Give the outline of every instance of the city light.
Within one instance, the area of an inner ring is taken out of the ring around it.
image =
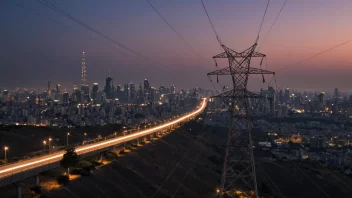
[[[8,146],[4,146],[4,151],[5,155],[4,156],[4,161],[6,165],[7,162],[7,150],[10,148]]]
[[[80,154],[91,151],[91,149],[99,149],[107,147],[128,141],[129,140],[135,139],[141,137],[154,133],[178,123],[188,119],[193,116],[201,112],[205,109],[206,105],[206,100],[204,97],[201,108],[197,109],[197,110],[189,114],[183,116],[179,118],[168,123],[163,124],[152,128],[135,133],[127,135],[122,137],[118,137],[111,140],[108,140],[97,143],[90,145],[81,146],[76,148],[76,153]],[[21,168],[28,168],[34,165],[37,165],[42,163],[46,163],[53,160],[57,160],[61,159],[64,152],[65,151],[60,151],[60,152],[45,156],[35,161],[28,161],[30,162],[25,161],[19,162],[18,165],[9,167],[5,167],[2,169],[0,169],[0,174],[18,170],[21,170]]]

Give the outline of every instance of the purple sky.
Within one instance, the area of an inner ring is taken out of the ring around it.
[[[221,51],[199,0],[150,0],[164,17],[204,59],[199,57],[183,42],[174,33],[159,17],[144,0],[114,1],[106,1],[98,3],[94,0],[75,0],[49,1],[108,36],[158,63],[154,64],[125,52],[112,43],[82,27],[33,0],[0,1],[0,21],[2,29],[0,33],[0,70],[0,87],[5,88],[17,87],[44,88],[50,78],[53,84],[59,83],[68,89],[80,82],[80,62],[82,50],[86,52],[89,83],[99,82],[101,89],[110,69],[115,85],[133,82],[137,84],[147,77],[151,84],[158,87],[162,84],[168,86],[172,84],[182,88],[198,86],[212,87],[205,74],[216,69],[211,57]],[[277,71],[277,82],[280,87],[294,87],[302,89],[312,89],[330,91],[337,87],[342,90],[350,90],[352,67],[352,42],[315,58],[289,68],[280,69],[346,41],[352,39],[352,0],[289,0],[261,49],[268,56],[268,70]],[[240,52],[254,43],[267,1],[245,0],[203,0],[223,42],[229,47]],[[271,0],[259,41],[260,45],[285,0]],[[249,87],[255,89],[268,86],[262,83],[260,78],[253,78]],[[220,79],[220,83],[227,84],[226,79]],[[259,62],[254,61],[252,66],[257,67]],[[47,19],[49,18],[61,23],[59,24]],[[272,78],[268,76],[267,83]],[[38,16],[35,12],[45,16]]]

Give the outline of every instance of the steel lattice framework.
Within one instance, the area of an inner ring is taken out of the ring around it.
[[[273,74],[275,73],[266,70],[250,67],[251,59],[253,57],[258,57],[263,59],[266,55],[255,51],[257,45],[257,41],[252,46],[242,52],[239,53],[225,46],[224,44],[220,43],[224,51],[221,53],[213,57],[215,61],[219,58],[223,58],[228,59],[229,66],[207,74],[208,76],[213,75],[230,75],[233,83],[233,89],[215,96],[229,102],[229,106],[230,118],[228,134],[221,182],[220,197],[223,197],[225,194],[230,195],[234,195],[238,190],[250,197],[258,197],[257,183],[255,169],[255,165],[253,155],[253,149],[252,145],[250,113],[251,109],[249,102],[249,98],[259,98],[263,97],[247,90],[248,78],[250,74]]]

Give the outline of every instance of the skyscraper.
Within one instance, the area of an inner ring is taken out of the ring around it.
[[[97,99],[98,95],[97,96],[98,90],[98,83],[93,83],[92,92],[91,96],[92,94],[92,98],[94,102],[95,103]]]
[[[51,95],[51,82],[49,79],[48,84],[47,90],[48,96],[49,98]]]
[[[66,92],[63,93],[62,102],[65,103],[69,103],[69,94]]]
[[[140,83],[139,86],[137,97],[137,103],[139,104],[144,102],[144,95],[143,97],[144,93],[143,90],[142,83]]]
[[[83,52],[82,55],[82,59],[81,68],[82,66],[81,70],[82,68],[81,73],[81,86],[88,86],[87,84],[87,80],[86,67],[86,63],[85,52]]]
[[[81,102],[84,102],[89,101],[89,85],[87,83],[86,61],[85,52],[82,53],[81,72],[81,92],[83,92],[83,95],[84,101]]]
[[[9,101],[9,94],[8,90],[4,90],[3,93],[3,100],[5,103]]]
[[[170,89],[170,93],[175,93],[176,89],[175,91],[175,86],[173,85],[171,85]]]
[[[319,102],[322,106],[324,103],[324,98],[325,92],[321,92],[319,95]]]
[[[125,97],[125,101],[129,101],[130,99],[130,89],[128,84],[124,84],[124,91]]]
[[[133,100],[136,98],[136,92],[135,85],[132,83],[130,83],[130,99]]]
[[[164,94],[165,93],[165,89],[164,85],[161,85],[159,89],[160,94]]]
[[[56,87],[56,93],[59,94],[60,94],[61,85],[59,84],[57,84]]]
[[[144,81],[144,93],[149,93],[150,87],[149,81],[146,79]]]
[[[144,81],[144,98],[146,103],[149,99],[150,95],[150,85],[148,80],[146,78]]]
[[[113,99],[113,79],[109,76],[110,77],[106,78],[106,84],[104,90],[107,99]]]
[[[121,91],[121,86],[119,85],[116,86],[116,91],[119,92]]]

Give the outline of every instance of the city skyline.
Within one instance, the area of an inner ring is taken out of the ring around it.
[[[199,57],[183,43],[177,37],[145,2],[133,1],[120,5],[112,3],[96,6],[91,0],[83,4],[72,2],[55,2],[57,6],[83,21],[136,51],[158,63],[154,64],[119,49],[99,36],[80,27],[76,24],[39,4],[22,1],[15,3],[7,1],[2,3],[2,21],[5,30],[2,34],[2,54],[3,62],[1,68],[3,74],[0,83],[3,87],[41,87],[43,83],[49,79],[66,87],[73,84],[80,84],[76,77],[80,75],[81,54],[84,50],[88,55],[87,72],[95,75],[88,75],[88,83],[92,83],[105,78],[110,68],[112,77],[122,83],[132,81],[139,84],[139,79],[155,79],[155,84],[172,84],[183,78],[176,87],[193,87],[198,85],[210,88],[211,84],[200,70],[208,72],[215,68],[211,56],[216,53],[217,45],[202,9],[200,2],[177,2],[170,4],[152,1],[154,5],[185,39],[204,59]],[[348,22],[351,2],[340,0],[330,7],[328,1],[289,1],[267,38],[266,35],[271,24],[285,0],[271,2],[259,42],[262,52],[268,55],[268,68],[277,72],[277,80],[280,87],[296,87],[302,89],[318,89],[323,87],[331,91],[336,87],[344,91],[351,91],[347,85],[352,82],[348,75],[351,71],[348,51],[352,48],[349,43],[312,59],[290,67],[285,67],[344,42],[349,39],[346,35],[351,35],[351,28],[347,28]],[[210,1],[205,1],[215,22],[221,37],[235,49],[243,49],[255,39],[255,32],[265,7],[265,1],[255,5],[255,1],[237,2],[224,1],[223,4]],[[97,15],[87,17],[87,12],[96,9],[102,12]],[[247,23],[241,23],[237,18],[242,14]],[[232,26],[227,26],[225,22],[233,19]],[[140,13],[131,18],[128,12]],[[10,78],[15,72],[18,78]],[[243,36],[236,37],[234,32]],[[298,28],[306,31],[297,32]],[[250,85],[257,89],[261,87]],[[261,48],[261,41],[265,40]],[[296,81],[297,77],[303,81]],[[65,82],[61,82],[65,78]]]
[[[0,197],[51,197],[55,198],[102,197],[158,197],[271,198],[350,197],[352,193],[352,120],[352,61],[350,53],[352,49],[352,0],[217,0],[175,0],[171,1],[141,0],[99,2],[95,0],[74,1],[64,0],[0,1],[0,44]]]

